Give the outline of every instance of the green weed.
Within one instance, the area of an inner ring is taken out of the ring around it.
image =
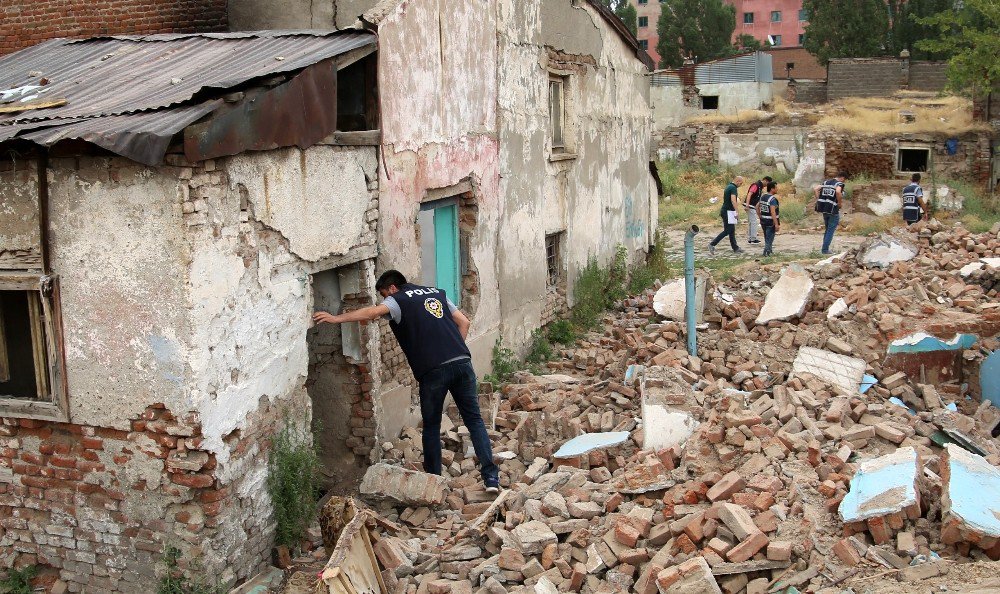
[[[493,348],[491,361],[492,373],[485,375],[483,381],[491,384],[496,387],[508,382],[512,378],[513,374],[521,368],[521,366],[514,351],[503,346],[502,338],[498,338]]]
[[[602,267],[595,258],[591,258],[586,266],[582,269],[574,286],[575,304],[571,310],[570,319],[576,328],[586,331],[595,327],[609,304],[606,291],[609,277],[608,270]]]
[[[558,320],[549,324],[547,331],[548,338],[550,342],[567,346],[573,344],[576,339],[576,334],[571,323],[567,320]]]
[[[276,543],[293,549],[301,543],[316,513],[318,489],[317,481],[318,459],[307,430],[299,428],[286,416],[283,427],[273,440],[272,450],[268,464],[267,488],[273,504],[276,523]]]
[[[974,233],[980,233],[988,231],[1000,220],[1000,200],[995,196],[986,196],[976,187],[966,182],[959,180],[946,180],[940,183],[946,185],[954,191],[958,192],[964,199],[960,219],[965,227]]]
[[[555,355],[555,353],[547,336],[542,329],[537,329],[532,332],[530,346],[525,361],[529,369],[532,373],[537,375],[541,373],[543,364],[553,359]]]
[[[31,565],[19,570],[13,568],[7,569],[7,575],[0,582],[0,594],[32,594],[32,587],[30,582],[38,573],[38,569],[36,565]]]
[[[229,590],[218,583],[213,584],[197,579],[185,576],[178,566],[178,561],[181,556],[181,551],[175,547],[168,546],[164,554],[163,562],[166,566],[166,570],[157,587],[157,594],[223,594]]]

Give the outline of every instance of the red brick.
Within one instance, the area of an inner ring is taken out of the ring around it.
[[[179,485],[180,485],[192,488],[208,488],[214,485],[215,480],[211,475],[201,474],[171,474],[171,481]]]
[[[93,450],[104,450],[104,444],[103,439],[94,437],[82,437],[80,440],[81,445],[86,449]]]
[[[847,565],[853,567],[861,562],[861,558],[859,553],[855,547],[850,543],[849,539],[845,538],[837,542],[831,551],[843,562]]]
[[[76,459],[59,456],[54,456],[50,457],[49,462],[51,465],[63,468],[68,468],[72,469],[77,467],[77,463]]]
[[[732,562],[737,563],[749,560],[751,558],[768,544],[769,540],[767,536],[762,532],[758,531],[750,535],[727,553],[727,559]]]
[[[707,498],[712,502],[729,499],[735,493],[743,489],[746,484],[744,480],[739,474],[734,471],[727,474],[717,483],[713,487],[707,491]]]

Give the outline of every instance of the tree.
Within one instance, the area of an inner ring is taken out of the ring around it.
[[[951,55],[948,72],[949,82],[953,89],[992,92],[1000,83],[1000,24],[1000,4],[993,0],[965,0],[963,6],[946,10],[936,15],[919,20],[920,25],[929,27],[937,33],[933,38],[916,41],[916,47],[923,51]]]
[[[889,49],[890,26],[889,13],[885,0],[803,0],[803,8],[809,16],[809,22],[805,28],[804,48],[815,56],[821,64],[826,65],[831,58],[858,57],[870,57],[884,55]]]
[[[950,54],[944,51],[934,52],[921,49],[916,45],[919,40],[932,39],[939,33],[932,25],[923,24],[922,20],[953,8],[956,0],[888,0],[891,22],[891,35],[892,53],[896,54],[905,49],[909,51],[912,59],[927,60],[942,60],[950,58]]]
[[[633,35],[636,35],[638,30],[638,17],[636,9],[628,0],[601,0],[601,3],[611,9],[614,13],[626,26]]]
[[[661,67],[681,67],[687,57],[700,63],[734,54],[730,42],[735,26],[735,7],[725,4],[720,0],[665,0],[661,5],[661,13],[658,24],[659,41],[656,48],[661,57]]]
[[[738,36],[737,37],[733,44],[734,50],[737,53],[744,53],[753,52],[761,50],[764,46],[760,41],[751,35],[745,33]]]

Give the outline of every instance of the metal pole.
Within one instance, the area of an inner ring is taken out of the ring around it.
[[[696,319],[695,296],[696,290],[694,248],[694,237],[700,230],[697,225],[692,225],[690,229],[686,232],[684,244],[685,250],[685,312],[688,354],[692,356],[697,356]]]

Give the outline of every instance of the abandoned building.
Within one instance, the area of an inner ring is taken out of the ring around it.
[[[656,130],[660,130],[681,125],[690,118],[710,114],[728,116],[735,115],[742,110],[758,110],[772,101],[772,87],[773,81],[771,56],[761,51],[743,55],[684,66],[678,69],[656,70],[652,77],[651,99]]]
[[[165,547],[173,546],[227,584],[240,582],[270,562],[274,526],[265,486],[270,438],[285,422],[297,426],[318,420],[325,481],[348,489],[379,453],[376,441],[415,423],[413,378],[385,325],[310,328],[313,308],[336,310],[372,304],[377,272],[396,267],[417,281],[443,287],[473,321],[469,342],[478,371],[487,373],[494,343],[523,347],[531,332],[572,305],[574,278],[592,257],[606,263],[621,244],[635,261],[649,249],[657,218],[655,187],[649,168],[649,60],[636,41],[599,2],[521,0],[448,5],[432,0],[393,0],[359,6],[350,23],[322,22],[330,28],[364,22],[364,28],[335,31],[213,33],[51,40],[0,58],[0,90],[23,109],[0,115],[0,296],[0,563],[49,565],[73,591],[146,591],[155,587],[154,571]]]

